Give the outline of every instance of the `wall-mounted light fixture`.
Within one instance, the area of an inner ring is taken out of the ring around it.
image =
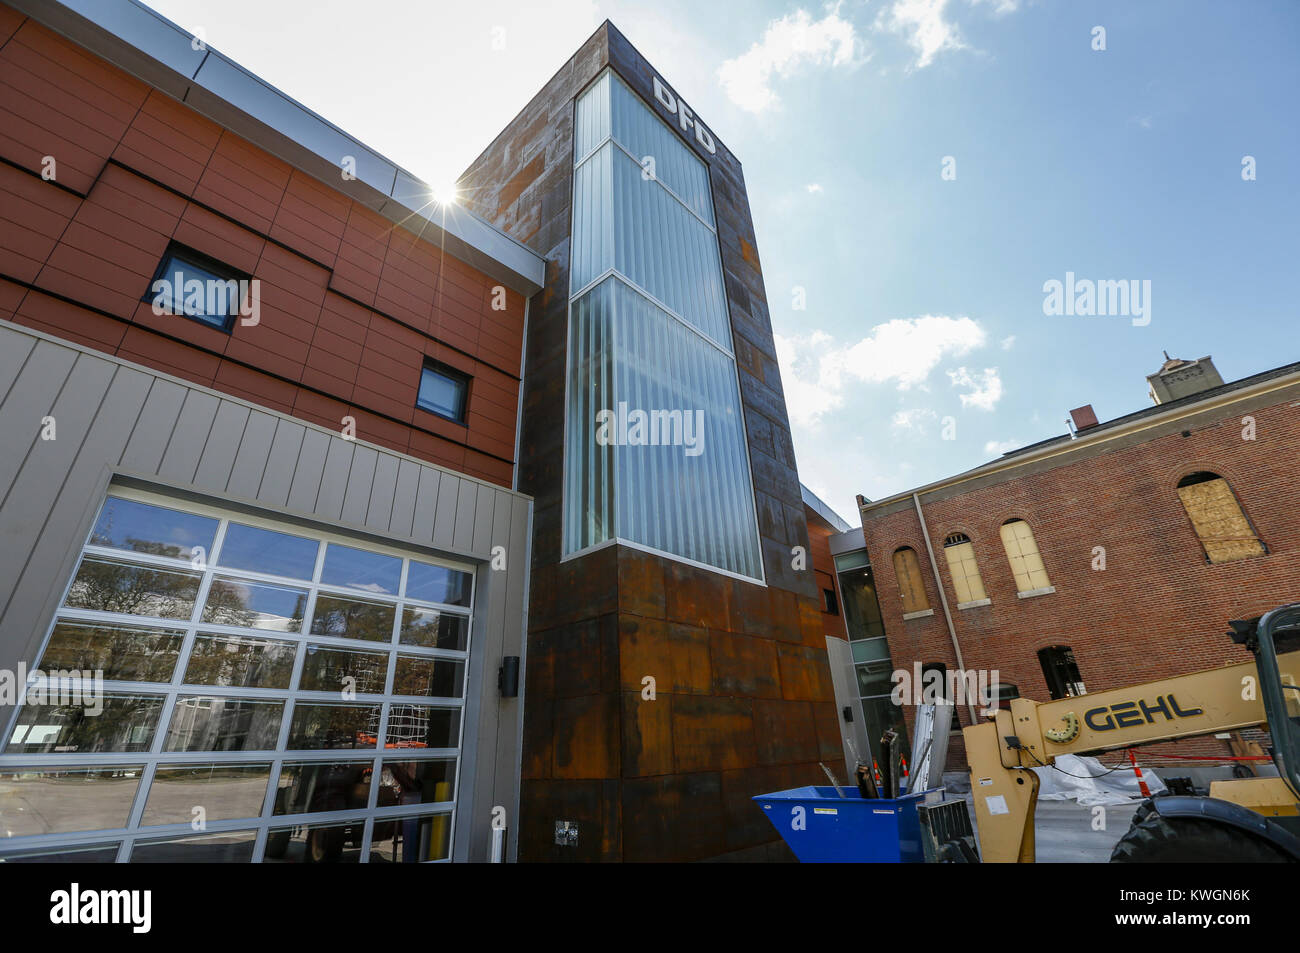
[[[499,668],[498,677],[498,686],[501,697],[506,698],[513,698],[518,696],[520,658],[516,656],[504,656]]]

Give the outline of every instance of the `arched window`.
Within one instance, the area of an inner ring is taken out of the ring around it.
[[[927,611],[930,607],[921,574],[919,561],[916,551],[910,547],[900,547],[893,555],[893,562],[902,600],[904,614]]]
[[[1227,481],[1216,473],[1202,471],[1185,476],[1177,483],[1177,492],[1197,535],[1203,546],[1207,561],[1212,564],[1227,562],[1264,554],[1266,550],[1247,518]]]
[[[1025,521],[1017,518],[1006,521],[1001,528],[1001,537],[1019,592],[1024,593],[1050,588],[1050,582],[1032,531]]]
[[[944,542],[945,554],[960,608],[969,603],[982,601],[987,598],[975,557],[972,543],[966,535],[959,533],[947,536]]]
[[[1084,684],[1071,646],[1049,646],[1037,652],[1050,695],[1053,700],[1086,694],[1086,688]]]

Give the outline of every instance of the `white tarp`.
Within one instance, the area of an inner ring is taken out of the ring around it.
[[[1073,800],[1083,806],[1131,804],[1143,797],[1133,767],[1127,764],[1113,771],[1104,767],[1097,758],[1061,755],[1055,759],[1055,767],[1033,767],[1040,779],[1038,800]],[[1154,795],[1167,788],[1151,770],[1139,768],[1150,793]]]

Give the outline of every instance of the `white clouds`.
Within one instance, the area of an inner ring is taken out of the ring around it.
[[[962,406],[992,411],[1003,395],[1003,385],[997,368],[985,368],[982,373],[973,374],[964,366],[947,372],[955,388],[970,388],[969,392],[959,395]]]
[[[1018,10],[1020,4],[1020,0],[968,0],[974,6],[978,6],[982,4],[987,4],[991,6],[995,15],[1000,16],[1014,12]]]
[[[790,419],[800,426],[814,426],[827,413],[844,405],[847,387],[855,383],[890,384],[903,391],[922,386],[944,359],[961,357],[986,344],[986,332],[972,318],[932,315],[894,320],[875,326],[866,337],[850,345],[839,345],[821,330],[803,337],[775,337]]]
[[[1005,453],[1018,448],[1021,446],[1020,441],[1014,439],[1005,441],[989,441],[984,444],[984,454],[991,456],[999,456]]]
[[[1014,346],[1016,339],[1016,335],[1009,335],[1001,340],[999,343],[1002,350],[1009,350]]]
[[[924,434],[928,423],[937,419],[938,415],[935,411],[925,408],[911,408],[897,411],[891,420],[891,426],[896,429],[914,431],[919,434]]]
[[[875,28],[902,35],[916,54],[915,67],[922,68],[928,66],[940,52],[965,48],[955,25],[945,18],[945,10],[948,0],[896,0],[887,10],[882,10],[875,23]]]
[[[801,9],[780,19],[769,22],[762,39],[742,55],[724,62],[716,73],[728,97],[740,108],[753,113],[761,113],[777,105],[780,101],[770,82],[775,77],[787,77],[804,64],[845,68],[854,64],[861,44],[851,22],[840,17],[837,6],[816,22],[806,10]]]
[[[780,367],[788,414],[793,425],[807,427],[814,427],[826,412],[838,408],[843,402],[843,395],[837,386],[825,386],[818,371],[818,353],[831,348],[831,338],[822,332],[817,331],[805,338],[787,338],[778,334],[774,335],[775,348]]]
[[[824,192],[823,186],[819,183],[810,183],[805,186],[806,190],[809,194],[820,194]]]
[[[822,362],[823,373],[836,382],[846,377],[874,383],[895,383],[902,391],[923,383],[944,358],[962,356],[986,343],[986,333],[972,318],[926,315],[917,318],[892,320],[873,328],[869,335],[847,349],[826,355]]]
[[[878,15],[873,27],[877,31],[884,31],[900,35],[917,55],[913,66],[918,69],[929,66],[941,52],[968,48],[955,22],[948,18],[949,0],[894,0],[891,4]],[[974,8],[987,7],[997,18],[1019,10],[1020,0],[966,0]]]

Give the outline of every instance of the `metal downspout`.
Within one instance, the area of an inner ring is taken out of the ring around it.
[[[965,669],[963,657],[942,581],[919,498],[919,494],[914,492],[912,497],[938,592],[942,609],[950,636],[958,667],[964,677]],[[971,726],[980,724],[976,717],[975,708],[970,699],[966,699]]]

